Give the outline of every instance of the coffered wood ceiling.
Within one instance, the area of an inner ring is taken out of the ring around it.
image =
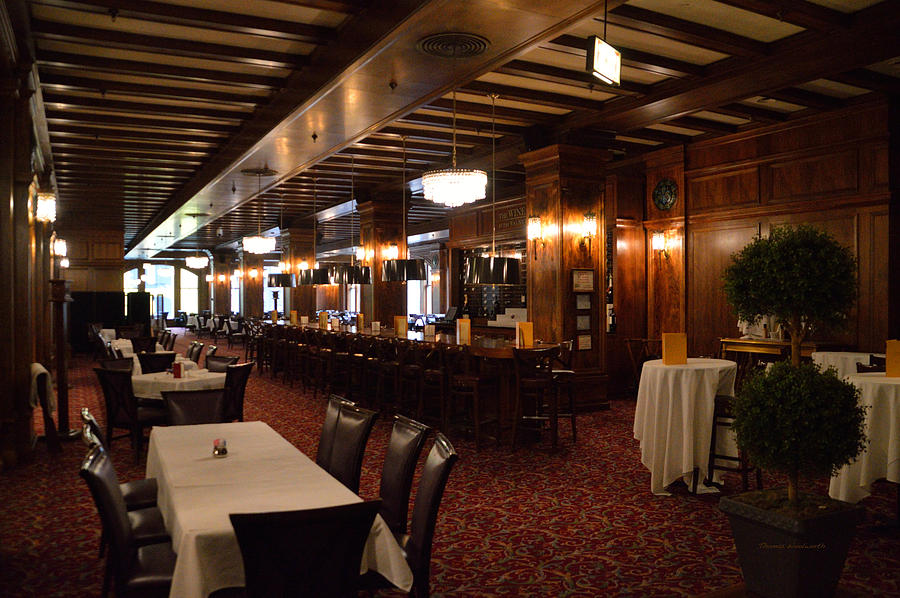
[[[59,229],[90,225],[124,229],[128,257],[149,257],[166,248],[216,247],[277,225],[309,226],[314,205],[321,210],[374,192],[399,199],[405,139],[406,179],[411,182],[410,230],[436,229],[445,224],[446,210],[422,200],[418,178],[423,170],[449,165],[452,142],[452,90],[456,90],[456,140],[460,164],[490,170],[492,138],[496,145],[498,198],[523,193],[524,175],[516,157],[523,151],[557,141],[609,149],[619,158],[851,105],[875,94],[897,94],[900,84],[900,0],[609,0],[606,39],[623,53],[622,84],[616,88],[596,81],[584,70],[586,37],[604,33],[603,1],[447,0],[365,2],[361,0],[36,0],[24,3],[31,16],[24,34],[33,40],[43,118],[38,119],[44,142],[51,153],[59,199]],[[451,59],[430,56],[416,48],[423,36],[449,31],[475,33],[490,42],[481,56]],[[323,240],[348,243],[355,221],[345,208],[321,214]],[[244,176],[240,170],[267,166],[278,173],[269,177]],[[491,134],[491,95],[497,96],[495,135]]]

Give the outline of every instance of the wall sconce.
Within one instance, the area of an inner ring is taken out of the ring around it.
[[[587,245],[588,250],[590,253],[592,240],[596,235],[597,220],[595,212],[588,212],[584,214],[582,224],[582,231],[581,246]]]
[[[289,263],[284,261],[280,261],[278,264],[278,268],[282,273],[289,272],[290,268],[290,264]]]
[[[215,280],[215,276],[212,274],[207,274],[205,277],[205,281],[208,283],[214,282]]]
[[[37,200],[35,217],[38,221],[47,222],[55,222],[56,218],[56,197],[54,193],[50,192],[39,192],[37,195]]]
[[[384,259],[389,260],[394,260],[399,259],[399,248],[397,243],[391,243],[388,248],[384,250]]]
[[[224,274],[219,274],[218,277],[218,282],[221,283],[225,283],[226,281],[226,275]]]
[[[242,270],[238,269],[235,269],[233,273],[233,276],[240,279],[241,278],[243,277],[243,274]]]
[[[528,217],[527,228],[527,239],[532,242],[533,252],[535,261],[537,258],[537,254],[536,250],[538,240],[543,248],[545,244],[543,237],[543,224],[540,216],[533,216]]]
[[[669,259],[669,239],[665,232],[653,232],[651,236],[651,249],[655,251],[661,251],[665,259]]]
[[[307,261],[303,260],[298,264],[297,269],[300,271],[304,271],[309,269],[309,265]]]
[[[66,256],[59,261],[60,268],[66,269],[64,268],[69,268],[70,263],[68,258]]]
[[[257,268],[251,268],[248,273],[248,274],[251,279],[255,279],[259,276],[259,272]]]
[[[355,248],[355,254],[357,261],[363,262],[366,258],[366,251],[364,247],[360,246]]]
[[[67,257],[67,244],[65,240],[61,238],[56,238],[53,242],[52,246],[52,250],[53,254],[57,257]]]

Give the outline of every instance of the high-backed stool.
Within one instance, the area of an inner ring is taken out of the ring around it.
[[[445,350],[444,345],[435,342],[426,350],[422,358],[422,375],[419,390],[419,402],[422,407],[422,415],[420,419],[424,421],[436,421],[442,430],[448,430],[448,407],[447,403],[448,391],[448,378],[445,360]]]
[[[757,489],[762,489],[762,478],[760,469],[750,464],[744,453],[739,448],[737,456],[722,454],[716,452],[717,437],[719,428],[730,428],[734,418],[732,411],[734,397],[723,395],[716,395],[714,399],[714,407],[707,476],[707,483],[712,483],[715,470],[741,473],[743,491],[749,490],[749,481],[748,474],[755,470]],[[716,460],[734,463],[734,465],[717,465]]]
[[[575,373],[572,368],[573,340],[560,342],[560,349],[559,354],[552,364],[552,374],[556,395],[556,404],[557,410],[561,404],[562,394],[566,393],[568,401],[568,409],[557,413],[557,418],[569,418],[571,423],[572,442],[576,442],[576,412],[574,388],[575,384]]]
[[[557,396],[552,369],[552,365],[559,355],[559,346],[548,348],[513,348],[516,379],[516,395],[512,429],[512,447],[516,445],[520,421],[549,421],[552,444],[556,448],[558,436],[558,419]],[[547,401],[552,401],[548,408]]]
[[[467,346],[453,346],[446,349],[445,354],[448,373],[449,402],[456,409],[462,404],[464,413],[473,430],[476,450],[480,450],[482,432],[487,425],[495,425],[497,430],[495,438],[499,444],[500,431],[499,420],[499,387],[498,378],[481,371],[480,364],[470,352]],[[488,413],[487,404],[493,404],[493,413]]]

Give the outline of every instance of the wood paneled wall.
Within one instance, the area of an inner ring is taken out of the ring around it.
[[[241,285],[242,299],[241,314],[245,317],[267,318],[268,315],[263,313],[264,274],[263,270],[264,264],[263,256],[241,252],[241,268],[244,274]],[[259,273],[254,279],[249,273],[254,267]]]
[[[402,203],[398,193],[396,198],[382,197],[359,204],[360,228],[362,243],[368,255],[375,256],[366,263],[371,267],[372,285],[363,285],[361,294],[363,311],[366,322],[378,321],[385,325],[392,323],[394,316],[406,314],[406,284],[397,282],[382,282],[382,262],[385,258],[384,253],[391,243],[397,243],[401,258],[405,257],[406,241],[402,233]]]
[[[839,333],[820,332],[820,336],[835,339],[864,351],[883,350],[888,333],[889,235],[889,131],[887,105],[880,101],[862,106],[685,146],[683,154],[684,189],[683,214],[673,209],[674,218],[660,219],[649,195],[659,176],[671,166],[659,166],[659,156],[651,156],[647,165],[647,232],[668,226],[670,230],[682,231],[683,245],[675,247],[668,260],[648,248],[648,335],[655,336],[682,323],[689,336],[690,355],[714,354],[718,349],[718,337],[737,335],[736,319],[724,298],[721,277],[732,255],[758,234],[766,235],[773,226],[809,224],[825,230],[854,251],[859,260],[859,297],[847,329]]]
[[[293,273],[298,273],[297,267],[302,261],[306,261],[309,266],[313,267],[315,263],[315,257],[313,253],[313,232],[311,226],[307,228],[289,228],[282,238],[286,246],[286,250],[293,267]],[[315,287],[307,285],[293,287],[289,292],[291,296],[290,309],[296,310],[299,316],[305,315],[309,317],[310,321],[314,320],[317,307],[317,301]]]
[[[71,281],[73,291],[123,291],[123,272],[125,268],[124,253],[124,234],[122,230],[90,229],[63,230],[57,232],[58,236],[66,239],[70,267],[61,274],[64,278]]]
[[[231,313],[231,302],[230,281],[233,269],[229,270],[232,265],[233,256],[231,254],[217,253],[214,257],[214,266],[215,280],[213,284],[213,297],[212,310],[213,314],[226,314]],[[219,281],[219,276],[225,274],[225,281]]]

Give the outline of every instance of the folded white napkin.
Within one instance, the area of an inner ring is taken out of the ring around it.
[[[51,377],[49,372],[41,363],[31,363],[30,403],[32,408],[37,408],[40,404],[38,389],[38,377],[42,374],[46,374],[44,379],[49,412],[52,413],[56,411],[56,396],[53,390]]]

